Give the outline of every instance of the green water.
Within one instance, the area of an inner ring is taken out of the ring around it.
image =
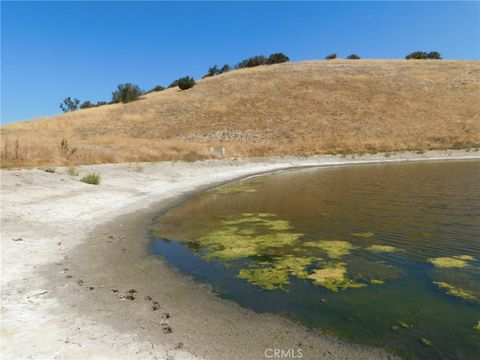
[[[304,324],[355,342],[379,346],[408,358],[431,359],[477,359],[480,350],[480,161],[455,161],[451,162],[369,165],[293,170],[244,180],[201,193],[156,218],[151,247],[152,254],[159,254],[183,272],[212,285],[219,295],[259,312],[277,313],[299,321]]]

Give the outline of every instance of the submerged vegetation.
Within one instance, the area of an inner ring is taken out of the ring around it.
[[[453,296],[472,301],[477,300],[477,298],[474,294],[464,290],[460,288],[445,282],[434,282],[435,285],[440,289],[446,293]]]
[[[444,257],[430,258],[428,261],[434,265],[434,266],[442,268],[463,268],[468,266],[467,260],[473,260],[473,257],[466,255],[460,255],[462,256]]]

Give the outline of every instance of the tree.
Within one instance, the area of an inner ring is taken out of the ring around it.
[[[430,59],[437,60],[443,59],[442,58],[440,53],[436,51],[431,51],[433,52],[429,52],[427,56],[429,60]]]
[[[220,74],[220,69],[218,69],[217,65],[215,65],[209,68],[207,74],[203,77],[209,77],[214,76]]]
[[[224,64],[220,70],[220,73],[225,73],[231,70],[231,67],[227,64],[225,64],[225,66]]]
[[[178,85],[178,80],[176,80],[172,82],[168,87],[169,88],[177,87]]]
[[[327,55],[325,58],[326,60],[330,60],[335,59],[337,58],[337,54],[329,54],[331,55]]]
[[[80,103],[80,100],[75,98],[75,99],[70,98],[72,97],[68,97],[63,100],[63,101],[59,106],[64,113],[68,112],[72,112],[78,110],[78,107]]]
[[[290,58],[282,53],[274,53],[270,55],[266,62],[268,64],[275,64],[279,63],[288,62]]]
[[[96,105],[87,100],[88,101],[84,101],[80,106],[80,109],[83,109],[95,107]]]
[[[242,61],[235,66],[235,68],[239,69],[243,68],[254,67],[261,65],[265,65],[267,62],[267,58],[264,57],[266,56],[260,55],[256,55],[258,56],[253,56],[249,58]]]
[[[179,79],[178,80],[178,85],[181,90],[185,90],[191,88],[195,85],[195,81],[192,77],[186,76]]]
[[[416,51],[409,54],[404,58],[407,59],[428,59],[437,60],[442,59],[440,53],[436,51],[428,52],[429,53],[422,51]]]
[[[409,54],[404,58],[407,59],[427,59],[428,57],[428,53],[426,52],[420,51],[416,51]]]
[[[134,101],[138,99],[143,93],[139,86],[135,85],[131,83],[125,83],[117,86],[117,90],[112,93],[112,103],[120,103],[118,102],[126,103]]]
[[[105,101],[97,101],[96,105],[94,106],[98,106],[96,107],[105,105],[108,103]]]
[[[351,59],[356,60],[361,58],[359,56],[355,54],[352,54],[348,56],[347,59]]]

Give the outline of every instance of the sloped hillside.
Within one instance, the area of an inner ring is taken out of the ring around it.
[[[238,70],[199,81],[194,88],[184,91],[175,88],[146,95],[134,103],[109,105],[1,127],[2,166],[22,165],[30,166],[65,163],[57,147],[63,138],[67,139],[70,146],[78,149],[68,162],[84,163],[138,161],[177,159],[193,160],[211,156],[208,146],[225,146],[226,156],[256,156],[342,152],[364,152],[475,147],[480,144],[480,63],[471,61],[379,60],[334,60],[289,63]]]

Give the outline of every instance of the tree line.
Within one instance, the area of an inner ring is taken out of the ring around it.
[[[161,91],[165,89],[162,85],[158,85],[148,91],[144,91],[137,85],[130,83],[124,83],[118,85],[116,90],[112,94],[112,98],[110,102],[100,101],[93,103],[87,100],[83,102],[76,98],[67,97],[60,103],[60,107],[63,112],[70,112],[78,110],[96,107],[108,104],[123,103],[127,103],[137,100],[143,95],[148,93]],[[237,69],[249,68],[264,65],[270,65],[282,63],[289,61],[289,57],[282,53],[274,53],[269,56],[260,55],[252,56],[239,62],[233,66],[226,64],[221,67],[214,65],[208,69],[207,73],[202,78],[210,77],[222,74]],[[406,60],[415,59],[420,59],[437,60],[442,59],[441,54],[436,51],[427,52],[423,51],[415,51],[405,56]],[[177,87],[182,91],[192,88],[195,84],[194,78],[189,76],[184,76],[172,82],[167,88]],[[325,60],[332,60],[337,59],[337,53],[326,55]],[[357,60],[361,57],[355,54],[349,54],[346,59],[353,60]]]

